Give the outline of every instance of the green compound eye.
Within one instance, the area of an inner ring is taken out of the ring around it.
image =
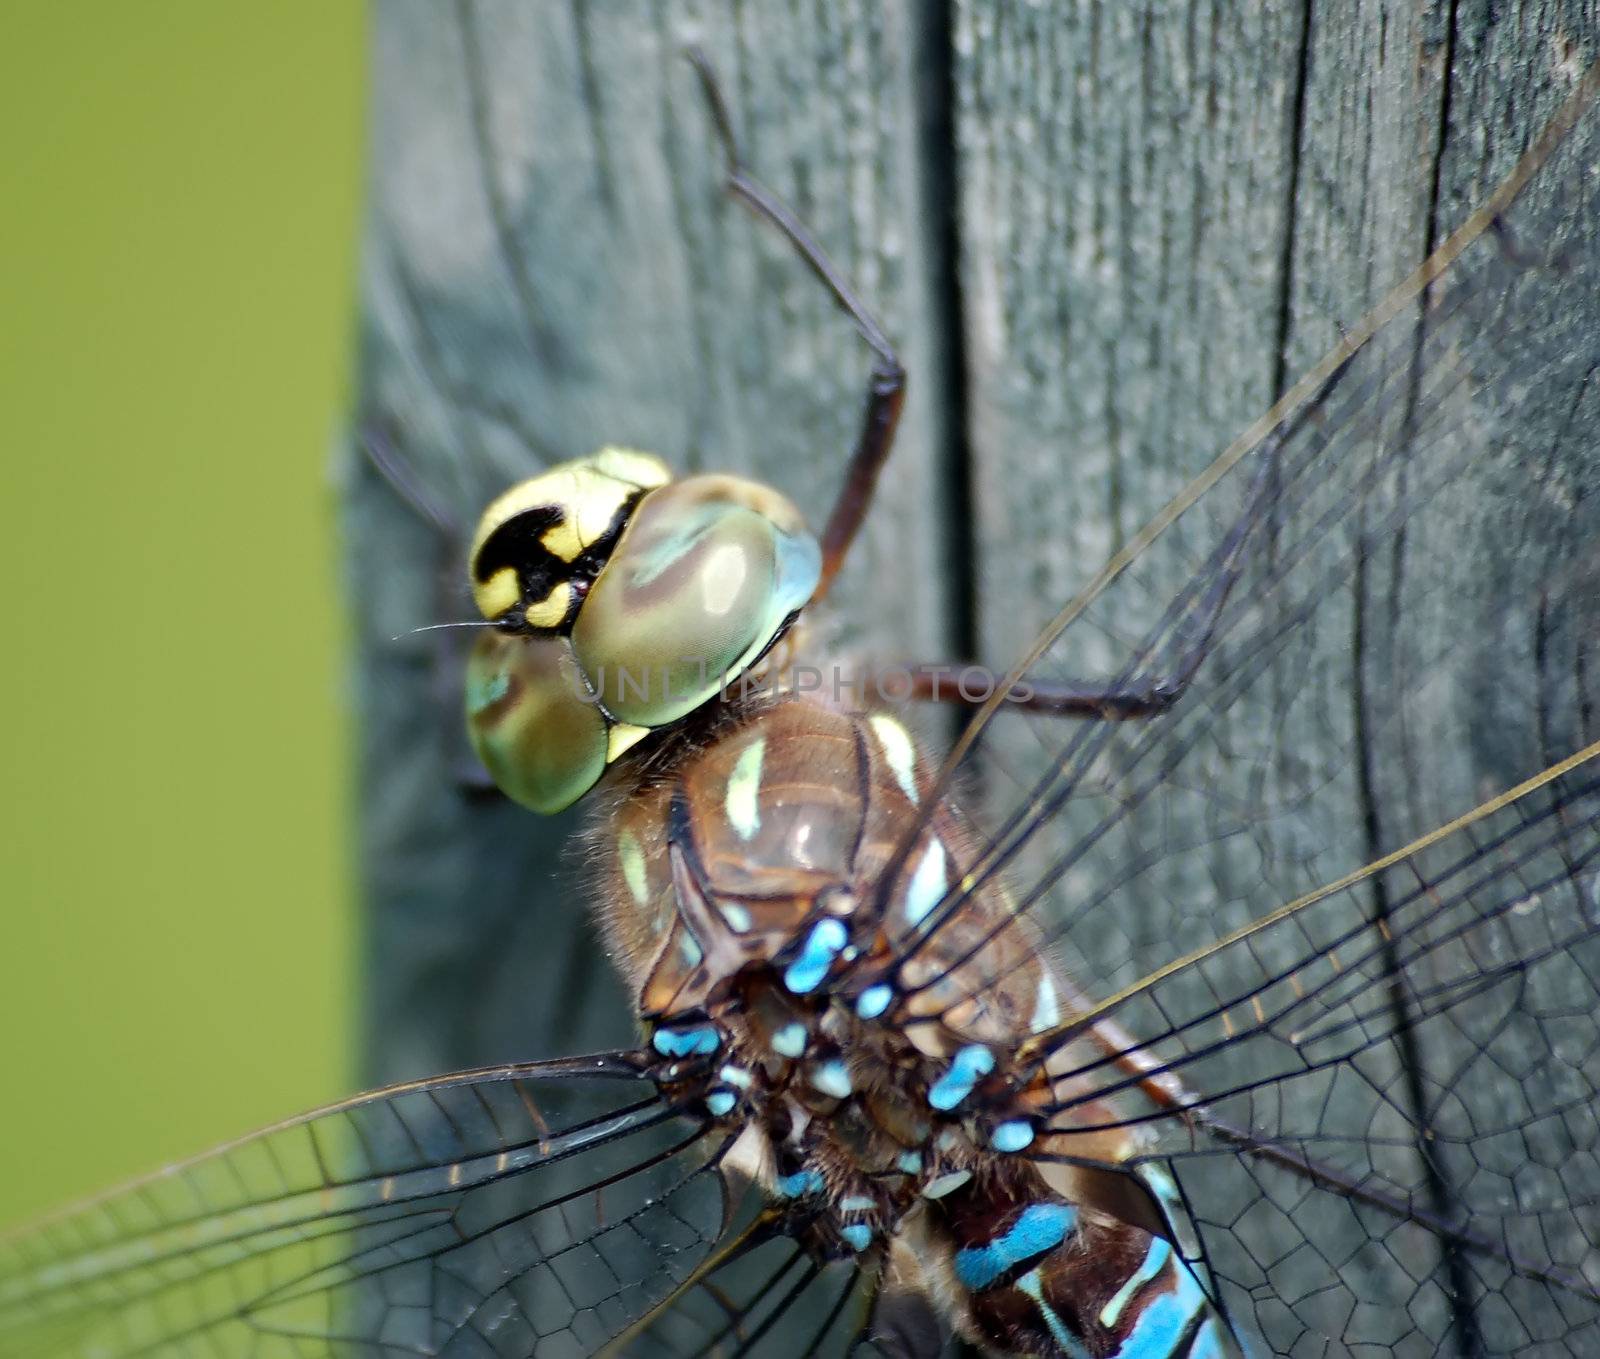
[[[694,710],[760,657],[817,586],[821,552],[792,504],[770,488],[730,476],[697,476],[653,490],[640,501],[609,560],[585,599],[572,630],[573,652],[605,709],[620,722],[659,728]]]
[[[606,717],[586,694],[585,684],[565,638],[517,635],[487,630],[474,645],[467,668],[467,711],[469,734],[475,751],[496,784],[508,797],[538,812],[549,814],[566,808],[599,780],[607,764],[609,737]]]

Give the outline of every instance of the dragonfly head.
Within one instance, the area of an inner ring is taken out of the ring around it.
[[[559,812],[594,786],[608,766],[652,730],[669,725],[702,705],[762,657],[813,593],[820,574],[820,550],[795,507],[772,488],[732,476],[704,475],[672,481],[664,463],[649,454],[609,446],[515,486],[493,502],[480,520],[468,563],[478,610],[497,627],[482,634],[468,663],[467,718],[475,750],[503,792],[537,812]]]

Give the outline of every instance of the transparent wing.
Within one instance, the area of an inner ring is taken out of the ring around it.
[[[689,1280],[672,1302],[626,1338],[620,1351],[631,1356],[761,1355],[766,1359],[801,1359],[815,1355],[897,1356],[901,1359],[939,1359],[944,1341],[942,1327],[924,1304],[916,1330],[885,1321],[878,1307],[876,1271],[861,1269],[854,1260],[821,1261],[809,1255],[797,1241],[785,1234],[756,1234],[752,1237],[734,1236],[724,1254]]]
[[[1000,710],[963,768],[997,830],[975,879],[1006,883],[1092,1001],[1107,1060],[1085,1072],[1151,1129],[1151,1157],[1171,1155],[1214,1270],[1243,1326],[1281,1353],[1592,1352],[1600,1347],[1595,1096],[1600,1086],[1595,775],[1586,763],[1424,843],[1425,836],[1595,741],[1600,660],[1600,206],[1595,200],[1596,118],[1590,110],[1527,189],[1451,243],[1462,251],[1345,347],[1157,542],[1138,542],[1125,572],[1088,596],[1029,676],[1080,677],[1101,667],[1109,691],[1171,699],[1141,721],[1061,722]],[[1017,960],[973,944],[984,983]],[[934,930],[960,913],[959,889],[930,917]]]
[[[719,1143],[700,1122],[672,1111],[643,1072],[647,1058],[618,1054],[482,1070],[392,1087],[289,1121],[0,1240],[0,1355],[42,1359],[48,1356],[208,1355],[229,1356],[571,1355],[591,1353],[645,1315],[695,1269],[725,1225],[724,1183],[714,1164]]]
[[[1455,1334],[1470,1337],[1469,1353],[1586,1353],[1600,1337],[1600,1122],[1593,1116],[1600,1065],[1600,750],[1575,769],[1349,885],[1305,901],[1106,1001],[1095,1013],[1105,1052],[1061,1074],[1120,1100],[1128,1123],[1144,1125],[1184,1191],[1212,1268],[1236,1314],[1285,1353],[1313,1337],[1351,1344],[1362,1334],[1431,1354]],[[1088,1126],[1080,1099],[1062,1098],[1051,1112],[1058,1126]],[[1149,1082],[1176,1081],[1187,1095],[1169,1100]]]

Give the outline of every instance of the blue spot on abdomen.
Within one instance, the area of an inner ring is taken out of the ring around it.
[[[893,990],[888,984],[879,983],[865,989],[858,998],[856,1008],[858,1016],[864,1019],[874,1019],[882,1015],[893,999]]]
[[[928,1090],[927,1101],[933,1108],[945,1111],[955,1108],[972,1090],[977,1081],[994,1069],[995,1061],[993,1053],[985,1046],[973,1045],[959,1049],[952,1059],[948,1071]]]
[[[784,1197],[797,1198],[821,1194],[825,1187],[823,1178],[819,1171],[809,1168],[778,1177],[775,1182],[775,1191]]]
[[[1003,1153],[1013,1153],[1023,1150],[1033,1142],[1035,1134],[1032,1126],[1027,1120],[1011,1120],[1000,1124],[994,1129],[990,1139],[992,1147]]]
[[[781,1055],[797,1059],[804,1051],[807,1041],[807,1032],[803,1025],[797,1022],[791,1022],[784,1025],[771,1036],[770,1047]]]
[[[656,1030],[652,1038],[652,1044],[661,1055],[679,1058],[698,1055],[710,1055],[720,1047],[720,1036],[714,1027],[706,1025],[692,1028],[678,1029],[663,1028]]]
[[[1201,1320],[1209,1308],[1209,1302],[1190,1270],[1179,1265],[1176,1290],[1156,1293],[1139,1311],[1126,1339],[1115,1354],[1114,1359],[1164,1359],[1177,1354],[1194,1355],[1190,1341],[1203,1341]],[[1213,1349],[1202,1349],[1199,1354],[1206,1356],[1222,1353]]]
[[[853,1224],[840,1227],[839,1232],[842,1239],[856,1251],[865,1250],[872,1240],[872,1228],[864,1224]]]
[[[842,950],[848,939],[846,928],[840,920],[829,918],[818,922],[813,928],[802,947],[799,955],[784,972],[784,984],[791,993],[804,994],[813,990],[825,977],[835,956]]]
[[[955,1255],[955,1272],[959,1281],[971,1291],[980,1291],[991,1286],[1012,1268],[1054,1249],[1076,1228],[1076,1211],[1067,1204],[1034,1204],[1024,1208],[1010,1228],[1000,1237],[983,1246],[962,1248]]]

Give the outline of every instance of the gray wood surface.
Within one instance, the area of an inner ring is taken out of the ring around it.
[[[956,37],[968,417],[984,654],[1007,658],[1216,451],[1454,229],[1507,172],[1597,49],[1594,7],[1524,5],[1444,9],[1378,6],[964,6]],[[1595,311],[1581,304],[1597,249],[1593,202],[1579,191],[1557,203],[1547,182],[1523,203],[1524,248],[1589,260],[1586,279],[1517,298],[1549,341],[1540,348],[1492,302],[1505,278],[1492,253],[1467,264],[1482,292],[1429,358],[1417,390],[1285,503],[1240,583],[1238,635],[1217,646],[1165,739],[1187,753],[1172,796],[1132,809],[1144,736],[1130,732],[1102,751],[1019,880],[1063,864],[1066,876],[1045,912],[1065,922],[1066,957],[1093,990],[1135,977],[1407,842],[1594,737],[1591,679],[1600,629],[1596,565]],[[1362,1178],[1377,1176],[1493,1232],[1543,1234],[1540,1248],[1576,1265],[1594,1237],[1548,1206],[1597,1178],[1594,1137],[1544,1121],[1509,1156],[1570,1165],[1573,1181],[1536,1189],[1512,1169],[1486,1174],[1494,1116],[1518,1100],[1511,1071],[1548,1072],[1550,1101],[1587,1098],[1596,1076],[1555,1062],[1541,1016],[1587,1012],[1595,991],[1576,963],[1534,976],[1508,1015],[1489,996],[1465,1023],[1436,1022],[1360,1063],[1360,1081],[1310,1080],[1227,1108],[1240,1123],[1327,1134],[1306,1149]],[[1301,1196],[1290,1183],[1198,1171],[1189,1182],[1224,1279],[1265,1299],[1258,1322],[1285,1349],[1366,1337],[1403,1353],[1471,1352],[1473,1326],[1493,1353],[1531,1348],[1507,1314],[1560,1315],[1551,1299],[1486,1282],[1470,1259],[1429,1272],[1438,1244]],[[1241,487],[1220,486],[1045,658],[1057,674],[1113,675],[1238,513]],[[1285,928],[1211,970],[1206,985],[1166,988],[1163,1014],[1139,1011],[1145,1033],[1298,962],[1307,939]],[[1352,494],[1363,455],[1391,458],[1359,515],[1275,589],[1315,518]],[[1068,740],[1032,729],[997,743],[1012,778],[1034,774]],[[1202,1067],[1217,1089],[1260,1076],[1275,1057],[1254,1045]],[[1373,538],[1359,574],[1334,551],[1389,514],[1397,527]],[[1597,158],[1592,130],[1551,177],[1579,185]],[[1370,888],[1341,903],[1341,924],[1352,927],[1381,907]],[[1468,374],[1454,399],[1429,409],[1451,362]],[[1442,1183],[1433,1185],[1408,1124],[1419,1117]],[[1412,354],[1403,344],[1387,358],[1401,393]],[[1375,365],[1358,360],[1345,389],[1380,381]],[[1119,830],[1080,851],[1108,816]],[[1273,609],[1303,614],[1282,636]],[[1393,1139],[1377,1152],[1338,1139]]]
[[[365,254],[360,421],[384,432],[437,501],[466,526],[488,496],[531,468],[615,441],[653,449],[683,466],[746,470],[771,480],[820,521],[852,439],[868,362],[862,344],[780,242],[718,194],[718,160],[681,46],[699,40],[720,68],[751,167],[792,202],[897,337],[912,378],[907,417],[866,543],[852,561],[823,634],[850,655],[942,657],[970,651],[1003,666],[1070,592],[1484,197],[1600,48],[1593,4],[1200,4],[820,3],[530,5],[383,0],[374,10],[371,215]],[[347,488],[350,582],[359,637],[366,967],[364,1074],[374,1080],[626,1041],[632,1025],[578,900],[573,815],[547,822],[459,791],[451,773],[464,760],[452,659],[420,625],[471,617],[459,553],[353,459]],[[1494,432],[1542,449],[1544,499],[1508,495],[1423,544],[1464,609],[1409,613],[1408,582],[1383,581],[1391,637],[1406,637],[1412,681],[1357,730],[1350,659],[1360,601],[1328,623],[1317,650],[1228,715],[1247,743],[1253,722],[1293,748],[1300,773],[1270,778],[1339,787],[1341,820],[1273,823],[1271,843],[1208,849],[1204,871],[1237,916],[1329,870],[1403,843],[1462,794],[1495,790],[1577,740],[1590,611],[1547,630],[1535,600],[1591,601],[1600,483],[1593,446],[1533,428]],[[1112,673],[1167,598],[1186,584],[1239,503],[1233,487],[1177,532],[1051,664],[1074,676]],[[1072,943],[1098,977],[1148,965],[1239,919],[1218,915]],[[1357,788],[1359,731],[1413,740],[1390,787]],[[1542,250],[1593,249],[1594,226],[1569,203],[1536,214]],[[1001,778],[1026,769],[1036,734],[996,751]],[[1421,670],[1449,672],[1426,693]]]
[[[839,588],[834,618],[841,645],[877,644],[936,655],[948,648],[948,593],[939,533],[949,492],[936,274],[923,222],[923,41],[907,8],[869,5],[819,16],[806,6],[765,6],[690,23],[657,6],[383,3],[374,13],[371,213],[364,277],[361,418],[384,430],[437,499],[468,526],[491,494],[540,465],[616,442],[658,451],[680,467],[745,470],[771,480],[820,522],[855,434],[870,360],[863,343],[778,239],[720,193],[720,159],[682,45],[698,37],[721,70],[749,160],[803,212],[837,262],[875,302],[915,375],[885,506]],[[465,800],[451,783],[451,761],[462,759],[457,682],[436,670],[437,634],[392,640],[418,625],[471,617],[458,545],[439,542],[364,468],[352,480],[350,559],[360,643],[367,920],[365,1073],[373,1080],[627,1039],[632,1022],[584,918],[568,843],[579,816],[544,823],[515,808]]]

